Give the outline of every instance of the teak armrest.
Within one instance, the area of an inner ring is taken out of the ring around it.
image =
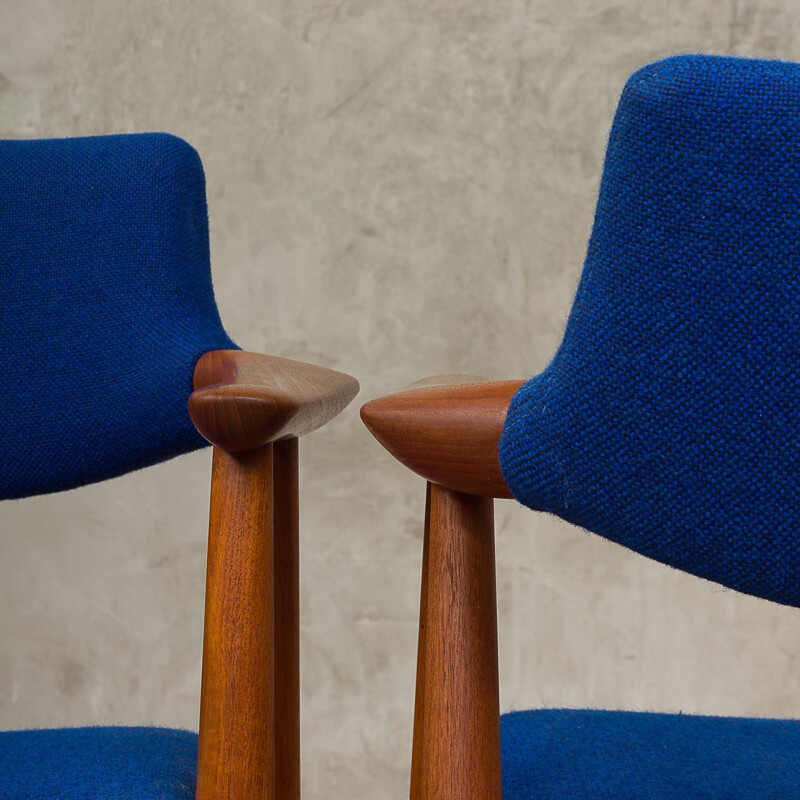
[[[362,420],[373,435],[391,454],[412,471],[431,482],[459,492],[487,497],[510,498],[511,494],[503,478],[499,462],[498,449],[501,435],[511,398],[524,382],[520,381],[491,382],[474,376],[446,375],[423,380],[397,393],[379,398],[364,405],[361,410]]]
[[[198,361],[194,373],[194,391],[188,401],[189,413],[198,431],[211,443],[229,452],[241,452],[255,449],[269,442],[304,435],[322,426],[340,413],[358,393],[359,385],[355,379],[338,371],[278,357],[231,350],[220,350],[207,353]]]

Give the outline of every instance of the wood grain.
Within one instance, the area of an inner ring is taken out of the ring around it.
[[[355,379],[341,372],[287,359],[232,350],[221,350],[204,354],[197,363],[194,374],[194,390],[188,401],[189,413],[196,428],[211,443],[229,452],[243,452],[282,438],[299,437],[321,427],[341,412],[357,394],[359,386]]]
[[[298,439],[334,418],[358,392],[358,382],[343,373],[285,359],[235,351],[215,351],[202,356],[196,367],[188,411],[199,432],[214,444],[198,765],[197,800],[300,800],[299,555]]]
[[[234,455],[215,447],[213,457],[198,763],[196,800],[271,800],[275,797],[274,600],[272,444],[244,454]]]
[[[447,375],[425,379],[398,393],[369,402],[361,410],[362,419],[379,442],[402,463],[428,480],[426,500],[410,794],[411,800],[501,800],[501,776],[493,497],[511,497],[499,465],[498,449],[509,402],[524,381],[489,382],[475,376]]]
[[[275,800],[300,800],[300,639],[299,538],[298,439],[292,438],[275,442],[273,446],[274,506],[275,627],[274,638],[275,710]]]
[[[422,567],[420,601],[416,681],[410,786],[410,800],[422,800],[424,789],[424,771],[423,767],[425,756],[424,749],[426,677],[425,673],[426,651],[426,639],[428,612],[427,608],[428,588],[428,567],[430,544],[430,517],[432,484],[428,482],[426,486],[426,496],[424,520]]]
[[[427,509],[421,609],[416,702],[411,795],[412,800],[501,800],[501,779],[496,596],[494,544],[493,500],[461,493],[430,484]]]
[[[433,483],[464,493],[488,497],[511,498],[500,468],[498,449],[503,427],[511,398],[524,381],[489,382],[467,376],[473,382],[463,383],[465,376],[439,376],[397,393],[368,402],[361,409],[362,420],[373,435],[393,456],[410,469]]]

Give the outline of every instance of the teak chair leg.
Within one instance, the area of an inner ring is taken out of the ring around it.
[[[196,800],[274,800],[275,780],[274,603],[273,500],[273,444],[235,456],[215,447],[213,460],[206,599],[197,789]]]
[[[298,438],[291,438],[274,443],[273,465],[274,479],[275,636],[275,763],[275,800],[300,800],[300,702],[299,547]]]
[[[426,685],[425,676],[428,582],[428,566],[430,543],[430,513],[432,484],[427,482],[424,524],[419,623],[415,705],[414,712],[410,791],[410,800],[420,800],[424,797],[423,784],[423,745],[424,731],[425,689]]]
[[[463,494],[429,483],[426,512],[417,679],[411,778],[411,800],[501,800],[501,782],[496,594],[493,507],[492,499]]]

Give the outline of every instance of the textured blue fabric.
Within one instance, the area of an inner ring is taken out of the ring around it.
[[[194,800],[197,753],[197,735],[186,731],[157,728],[88,728],[0,732],[0,800]]]
[[[800,800],[800,722],[791,720],[747,719],[621,712],[556,710],[543,710],[506,714],[501,719],[503,782],[503,800],[760,800]]]
[[[560,348],[544,372],[524,385],[512,400],[499,452],[504,475],[515,497],[532,508],[550,512],[659,561],[741,591],[793,606],[800,605],[800,268],[800,65],[706,56],[680,56],[655,63],[633,74],[623,92],[610,136],[595,222],[577,295]]]
[[[210,272],[204,175],[198,154],[182,140],[164,133],[54,140],[0,141],[0,375],[0,499],[57,491],[108,478],[198,448],[205,443],[190,423],[186,407],[195,361],[208,350],[235,347],[222,328],[214,300]]]

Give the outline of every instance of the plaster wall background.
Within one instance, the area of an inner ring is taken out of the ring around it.
[[[438,372],[472,372],[492,378],[524,377],[542,369],[559,341],[583,260],[612,112],[627,74],[647,62],[676,52],[699,51],[800,60],[800,6],[787,0],[642,0],[496,0],[486,3],[439,0],[295,0],[4,0],[0,5],[0,137],[15,138],[168,130],[189,140],[200,150],[207,171],[214,276],[223,320],[244,348],[322,363],[360,377],[362,396],[335,424],[302,442],[302,659],[305,798],[401,798],[408,789],[424,485],[378,448],[358,422],[357,403]],[[205,451],[140,473],[63,495],[0,505],[0,728],[108,723],[197,726],[210,451]],[[502,707],[583,706],[800,717],[800,617],[796,612],[732,593],[650,562],[559,521],[501,502],[496,510]]]

